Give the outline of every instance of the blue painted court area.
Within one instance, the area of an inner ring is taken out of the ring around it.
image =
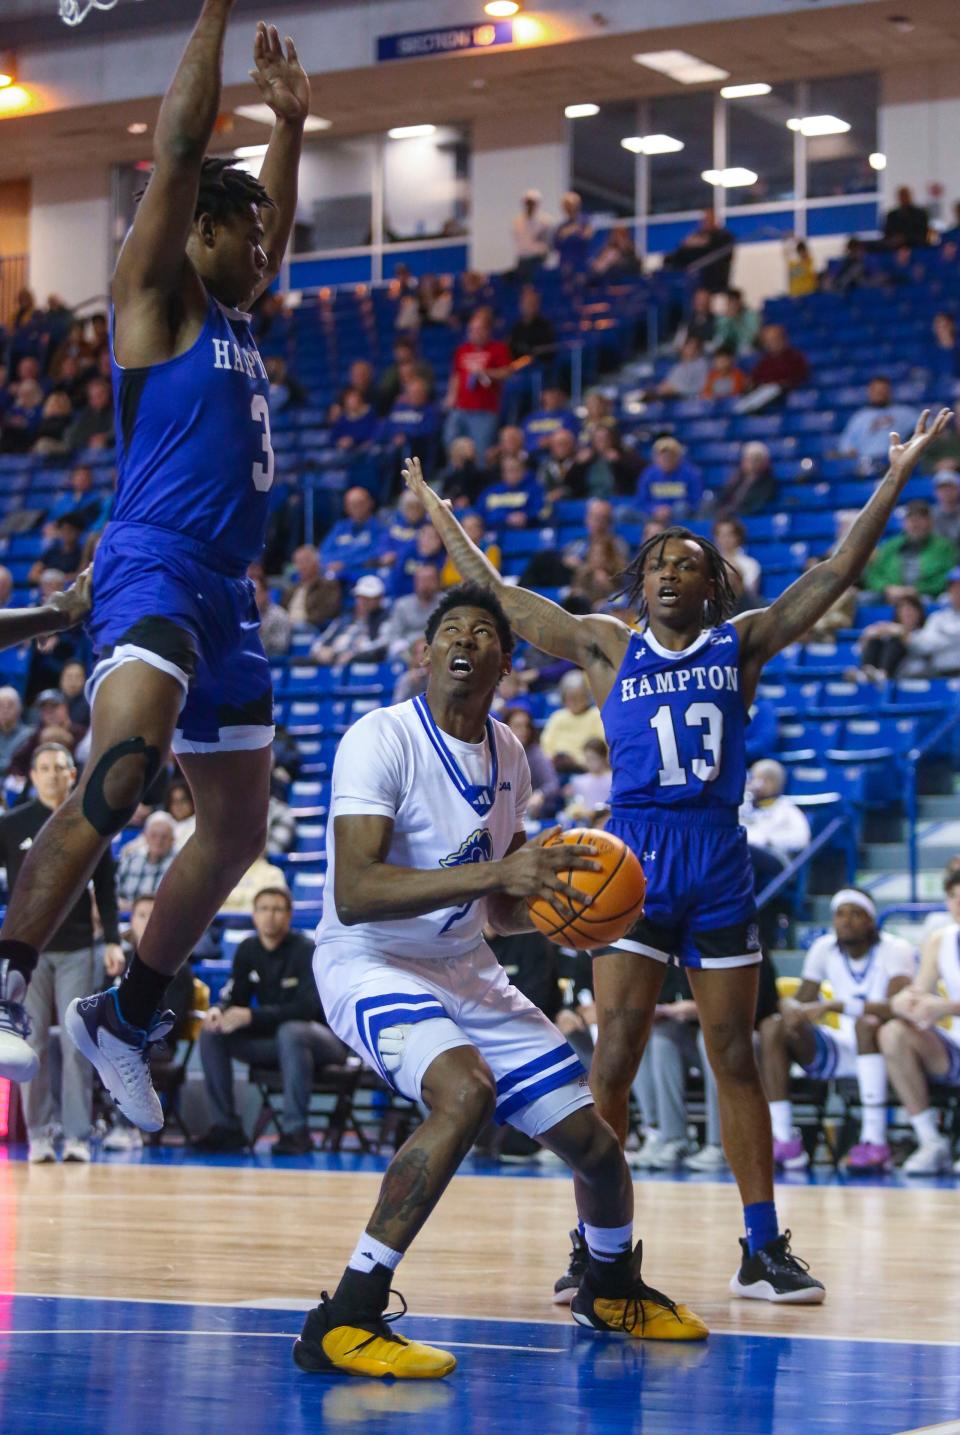
[[[808,1435],[854,1427],[858,1435],[896,1435],[949,1420],[960,1412],[960,1366],[954,1346],[717,1335],[701,1346],[655,1345],[593,1336],[570,1325],[412,1317],[404,1324],[409,1333],[455,1350],[459,1368],[445,1382],[401,1383],[303,1375],[291,1364],[291,1343],[302,1321],[297,1311],[19,1296],[0,1296],[0,1431],[8,1435],[61,1430],[82,1435],[308,1435],[349,1427],[380,1432],[443,1435],[534,1429],[541,1435],[621,1435],[624,1429],[649,1435]]]

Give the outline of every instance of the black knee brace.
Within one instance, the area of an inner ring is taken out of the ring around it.
[[[157,748],[136,737],[116,744],[102,755],[86,782],[82,802],[82,810],[86,819],[100,836],[111,837],[126,826],[146,792],[156,777],[161,767],[161,757]],[[117,763],[128,757],[142,757],[144,766],[139,793],[133,802],[120,809],[112,807],[107,800],[105,792],[106,779]]]

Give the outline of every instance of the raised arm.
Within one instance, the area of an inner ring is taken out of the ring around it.
[[[836,553],[801,576],[768,608],[748,613],[736,620],[740,632],[742,667],[758,669],[779,651],[808,632],[842,594],[857,581],[883,533],[916,464],[933,441],[940,436],[953,417],[949,410],[942,410],[931,427],[927,410],[920,415],[913,436],[903,444],[898,434],[892,433],[888,470]]]
[[[310,84],[299,60],[293,40],[287,36],[285,53],[277,29],[260,21],[257,26],[254,48],[254,69],[250,72],[264,100],[277,117],[259,177],[273,203],[274,208],[265,210],[263,246],[268,257],[268,265],[257,293],[262,293],[279,272],[296,215],[299,166],[304,125],[310,105]]]
[[[154,169],[118,259],[112,293],[119,310],[146,290],[162,303],[181,290],[184,280],[187,242],[195,213],[202,162],[219,111],[223,39],[234,0],[204,0],[201,13],[161,106],[154,137]]]
[[[481,584],[495,592],[512,626],[521,637],[543,651],[575,663],[601,682],[604,671],[612,679],[622,660],[630,632],[626,625],[613,618],[601,615],[575,616],[541,596],[518,586],[506,583],[464,531],[451,510],[434,492],[424,480],[419,459],[411,458],[404,463],[403,474],[407,486],[421,499],[455,566],[464,579]]]

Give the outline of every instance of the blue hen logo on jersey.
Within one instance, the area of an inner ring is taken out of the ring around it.
[[[493,840],[490,831],[484,827],[475,830],[462,842],[457,850],[440,860],[440,865],[447,868],[476,862],[491,861],[493,856]],[[455,923],[467,915],[473,906],[471,901],[453,911],[441,929],[441,934],[447,931]]]

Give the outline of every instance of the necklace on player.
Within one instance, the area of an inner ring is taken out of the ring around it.
[[[455,757],[448,747],[444,738],[424,697],[419,694],[414,700],[414,708],[451,781],[463,798],[479,816],[485,816],[491,809],[496,795],[498,782],[498,761],[497,748],[491,718],[487,718],[486,731],[491,760],[490,784],[477,784],[469,782]]]

